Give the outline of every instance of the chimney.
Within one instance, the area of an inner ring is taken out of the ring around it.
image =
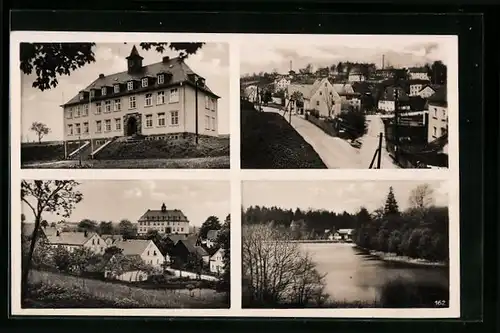
[[[102,73],[100,74],[99,75],[99,79],[101,79],[105,77],[106,76]]]
[[[385,63],[385,55],[382,55],[382,69],[384,69]]]
[[[164,63],[168,63],[170,61],[170,57],[169,56],[165,56],[162,58],[162,62]]]

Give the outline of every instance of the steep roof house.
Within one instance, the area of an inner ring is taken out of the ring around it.
[[[165,261],[169,262],[170,258],[168,254],[163,255],[160,250],[152,240],[134,239],[128,239],[126,240],[118,241],[115,245],[117,248],[122,249],[122,254],[126,256],[137,256],[141,258],[145,263],[153,266],[154,267],[161,267]]]
[[[83,247],[88,248],[94,252],[100,254],[104,253],[106,248],[108,247],[106,243],[97,233],[84,231],[85,232],[63,232],[58,230],[53,234],[47,235],[47,240],[46,244],[50,246],[55,248],[60,246],[66,248],[69,252],[73,251],[77,248]]]
[[[190,240],[179,240],[175,245],[172,251],[172,256],[179,259],[183,262],[187,261],[190,255],[198,257],[203,259],[203,262],[208,263],[209,261],[209,255],[205,249],[201,246],[201,242],[199,241],[194,242]]]
[[[155,230],[162,234],[189,234],[189,221],[182,211],[177,209],[167,209],[166,205],[163,203],[160,210],[153,210],[149,209],[138,219],[138,235],[145,235],[150,230]]]

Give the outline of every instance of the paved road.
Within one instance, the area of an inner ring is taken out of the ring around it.
[[[365,165],[363,165],[360,155],[359,150],[353,147],[346,141],[337,137],[332,137],[328,135],[315,125],[299,116],[295,115],[292,115],[291,124],[294,129],[303,137],[305,141],[309,143],[318,154],[328,168],[340,168],[363,169],[368,168],[369,162]],[[283,116],[283,111],[269,107],[263,107],[263,112],[277,112]],[[285,118],[289,121],[288,113]]]
[[[384,125],[381,117],[377,115],[368,115],[367,118],[367,126],[368,124],[367,133],[358,140],[363,143],[360,149],[360,157],[363,165],[369,166],[373,158],[374,153],[378,147],[379,143],[379,134],[384,132]],[[394,164],[394,162],[385,148],[385,139],[383,139],[382,144],[381,169],[391,169],[398,168],[398,166]],[[376,160],[374,165],[376,166]]]

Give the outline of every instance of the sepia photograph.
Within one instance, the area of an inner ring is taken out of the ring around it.
[[[423,309],[449,308],[450,304],[450,222],[448,214],[448,184],[441,181],[310,181],[243,181],[242,188],[242,297],[243,308],[362,308]]]
[[[99,309],[128,308],[229,308],[230,264],[230,187],[228,181],[152,180],[21,180],[21,222],[11,221],[13,228],[21,228],[22,264],[17,261],[11,270],[22,269],[21,280],[12,282],[21,286],[21,308],[26,309],[90,308]]]
[[[54,168],[147,169],[151,168],[182,169],[229,169],[229,43],[188,42],[136,43],[119,42],[111,43],[31,43],[21,42],[19,70],[21,74],[21,168]]]
[[[349,35],[333,35],[321,40],[311,42],[301,39],[268,40],[264,37],[254,43],[241,44],[240,59],[241,163],[242,169],[301,169],[306,168],[357,169],[448,168],[448,98],[459,96],[453,80],[448,86],[448,77],[458,73],[448,73],[449,63],[457,61],[457,41],[445,36]],[[451,109],[450,115],[457,117],[458,109]]]

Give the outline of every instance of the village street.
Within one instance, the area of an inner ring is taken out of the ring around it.
[[[379,143],[379,137],[380,133],[384,133],[384,125],[382,119],[379,115],[367,115],[367,132],[365,135],[358,139],[362,144],[359,152],[362,165],[368,168],[372,160],[375,151],[378,147]],[[399,168],[394,163],[393,159],[390,157],[388,152],[385,147],[385,138],[383,138],[382,145],[381,168],[385,169],[392,168]],[[376,161],[375,159],[374,166],[376,166]]]
[[[358,140],[362,143],[361,149],[357,149],[351,146],[346,140],[328,135],[315,125],[298,115],[292,115],[291,120],[291,125],[313,148],[321,158],[328,168],[338,168],[367,169],[369,166],[379,142],[378,136],[380,132],[384,132],[384,128],[383,123],[380,117],[376,115],[372,116],[367,116],[367,124],[368,126],[367,133]],[[384,140],[383,145],[381,163],[381,168],[397,168],[385,148]],[[275,112],[283,115],[283,111],[270,107],[263,107],[263,111],[268,112]],[[287,113],[285,117],[288,122],[290,117]]]

